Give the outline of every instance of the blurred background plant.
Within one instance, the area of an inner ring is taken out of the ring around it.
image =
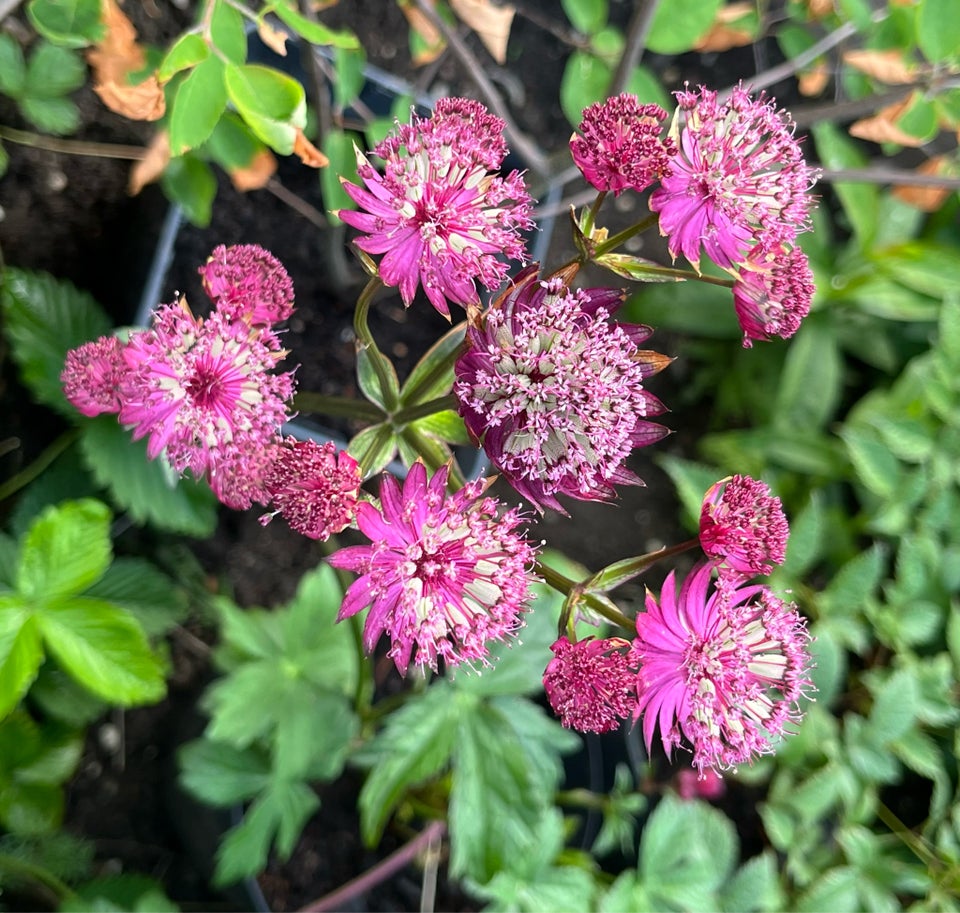
[[[326,210],[351,206],[335,177],[356,180],[353,142],[369,148],[420,98],[435,95],[436,62],[453,58],[476,94],[507,123],[507,140],[528,169],[531,187],[557,189],[536,213],[543,220],[593,198],[569,163],[564,135],[552,146],[518,127],[509,87],[537,49],[510,45],[510,28],[520,16],[567,49],[558,105],[574,129],[585,106],[623,90],[666,106],[688,71],[707,82],[714,67],[755,89],[774,88],[808,139],[804,151],[824,168],[814,231],[800,239],[818,280],[813,310],[793,339],[744,348],[727,289],[700,283],[635,285],[623,316],[674,333],[679,380],[670,402],[674,413],[697,415],[697,430],[685,452],[659,456],[693,531],[705,489],[737,471],[765,479],[782,499],[793,530],[785,563],[773,577],[810,619],[818,694],[796,736],[756,764],[725,775],[726,788],[755,802],[759,819],[698,787],[694,798],[655,761],[622,765],[609,792],[563,788],[563,759],[583,743],[545,715],[537,699],[560,598],[544,588],[530,629],[494,670],[414,688],[403,697],[374,691],[347,626],[331,626],[344,584],[326,566],[305,573],[293,601],[264,611],[210,596],[170,553],[175,536],[210,537],[217,519],[208,490],[170,477],[107,416],[84,421],[67,405],[58,382],[65,351],[110,330],[111,320],[91,297],[48,275],[5,266],[1,313],[8,350],[34,403],[61,416],[66,429],[35,461],[0,483],[8,532],[0,540],[0,876],[3,886],[64,909],[161,909],[170,904],[154,882],[95,880],[94,850],[62,830],[63,792],[81,761],[85,726],[164,696],[167,645],[189,612],[208,623],[218,674],[201,702],[210,724],[180,755],[184,787],[211,806],[247,804],[247,814],[221,844],[215,879],[224,884],[262,871],[271,852],[288,857],[319,802],[317,786],[355,768],[365,775],[358,808],[364,839],[375,845],[388,826],[429,848],[425,885],[439,845],[448,846],[450,875],[490,909],[960,910],[960,818],[957,680],[960,665],[960,291],[960,22],[953,0],[723,3],[719,0],[640,0],[629,7],[600,0],[508,4],[470,0],[400,0],[413,65],[385,116],[360,99],[369,74],[363,45],[336,4],[276,0],[258,5],[216,0],[196,4],[196,22],[163,47],[144,46],[113,0],[30,0],[0,38],[0,89],[23,122],[0,126],[0,143],[134,159],[132,190],[156,179],[192,222],[206,223],[216,205],[216,166],[239,188],[284,192],[275,175],[277,154],[317,168]],[[129,148],[69,137],[79,126],[72,94],[86,83],[120,115],[156,123],[154,141]],[[604,824],[586,846],[570,841],[579,819],[599,809]],[[590,573],[557,555],[552,563],[575,581]],[[287,61],[251,56],[252,34]],[[112,543],[126,537],[134,554],[114,557]],[[312,219],[327,225],[336,218],[313,208]]]

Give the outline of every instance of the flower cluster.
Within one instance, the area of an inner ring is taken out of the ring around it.
[[[467,428],[512,486],[538,508],[564,511],[556,497],[559,493],[583,500],[608,500],[615,496],[614,484],[643,484],[623,463],[634,448],[655,442],[669,433],[666,428],[647,419],[665,412],[663,404],[643,387],[645,379],[666,365],[669,360],[639,348],[653,332],[649,327],[612,322],[609,315],[622,303],[622,293],[612,289],[570,290],[559,276],[540,281],[535,265],[520,273],[508,290],[487,313],[482,324],[468,329],[466,350],[455,365],[455,394]]]
[[[498,287],[508,273],[509,263],[500,258],[523,261],[526,246],[519,232],[533,227],[529,214],[530,199],[521,174],[514,170],[504,177],[494,175],[507,154],[503,121],[487,111],[481,103],[461,98],[440,99],[430,118],[413,115],[411,124],[398,124],[395,131],[373,150],[385,163],[384,174],[377,172],[364,154],[357,150],[357,171],[365,187],[343,181],[344,189],[363,211],[340,210],[339,217],[365,234],[354,242],[364,252],[383,255],[378,273],[385,284],[398,286],[404,303],[409,307],[420,284],[434,308],[449,317],[448,301],[464,306],[479,305],[476,280],[489,290]]]
[[[369,606],[363,637],[365,649],[370,653],[384,632],[391,642],[388,654],[403,675],[411,662],[437,670],[440,659],[448,666],[474,662],[488,664],[489,642],[507,640],[524,624],[523,616],[532,597],[530,588],[535,551],[518,530],[522,520],[517,510],[501,512],[498,500],[483,496],[484,481],[471,482],[454,494],[447,495],[448,467],[441,467],[429,480],[423,463],[415,462],[401,488],[391,475],[384,476],[380,490],[380,510],[366,501],[357,505],[357,526],[372,544],[342,548],[328,559],[333,566],[357,572],[359,576],[345,594],[338,621],[351,616]]]

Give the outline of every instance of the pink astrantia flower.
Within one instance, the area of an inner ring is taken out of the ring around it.
[[[684,122],[679,134],[679,152],[671,159],[669,172],[651,197],[650,208],[660,214],[660,229],[674,258],[681,254],[698,268],[701,248],[717,265],[726,268],[743,262],[754,243],[768,247],[792,242],[798,233],[809,229],[810,190],[817,173],[806,165],[789,116],[761,93],[755,100],[743,87],[734,88],[728,101],[721,103],[716,92],[701,87],[698,92],[675,92]]]
[[[343,620],[369,606],[363,637],[365,649],[370,653],[384,632],[392,642],[388,654],[403,675],[411,662],[437,670],[440,658],[447,666],[476,661],[488,665],[488,642],[508,639],[524,624],[523,615],[532,597],[530,589],[534,550],[517,530],[522,518],[515,509],[500,515],[498,500],[482,496],[486,482],[473,481],[451,496],[445,493],[449,469],[441,467],[429,481],[423,463],[415,462],[401,488],[391,476],[385,476],[380,489],[381,510],[364,501],[357,506],[357,525],[373,544],[343,548],[328,559],[333,566],[357,572],[361,576],[348,588],[337,620]]]
[[[766,340],[773,336],[788,338],[794,334],[809,311],[815,290],[813,275],[806,256],[800,248],[779,245],[771,251],[759,246],[750,253],[746,262],[737,273],[737,280],[733,288],[734,303],[739,323],[744,332],[743,347],[750,348],[753,340]]]
[[[514,488],[536,506],[565,512],[555,496],[561,493],[582,500],[609,500],[615,496],[615,484],[642,484],[641,480],[623,465],[633,448],[653,443],[668,434],[667,428],[646,420],[667,411],[660,401],[643,388],[645,379],[665,366],[670,360],[638,347],[653,333],[649,327],[612,322],[608,317],[622,302],[621,292],[611,289],[569,290],[560,277],[539,281],[535,265],[522,272],[486,314],[483,326],[468,328],[466,349],[455,365],[455,392],[467,429]]]
[[[269,326],[287,319],[293,311],[294,291],[292,282],[286,270],[276,257],[258,245],[244,244],[227,247],[223,245],[218,246],[199,270],[205,291],[216,304],[218,310],[230,319],[243,320],[255,326]]]
[[[636,718],[643,714],[643,734],[649,752],[657,729],[668,756],[684,737],[693,747],[693,766],[699,771],[730,769],[773,751],[773,742],[801,718],[799,702],[812,688],[808,675],[810,660],[807,649],[809,634],[794,606],[783,602],[766,587],[729,580],[711,591],[711,578],[716,562],[705,562],[691,571],[677,594],[673,571],[666,578],[659,603],[648,591],[645,610],[636,617],[637,637],[631,646],[630,661],[639,668]]]
[[[286,401],[293,397],[293,373],[271,373],[285,354],[274,334],[214,313],[205,320],[194,317],[184,300],[157,309],[152,329],[134,334],[123,352],[128,370],[124,382],[119,422],[133,426],[134,440],[148,436],[147,456],[152,459],[163,453],[177,472],[189,470],[197,479],[206,475],[215,493],[231,507],[244,508],[254,502],[267,503],[261,483],[275,437],[287,416]]]
[[[75,408],[85,416],[91,417],[104,413],[118,413],[121,407],[120,391],[122,379],[126,371],[123,355],[123,344],[115,336],[104,336],[68,351],[60,378],[66,397]]]
[[[573,643],[566,637],[561,637],[551,646],[554,656],[548,663],[543,676],[544,689],[551,707],[559,717],[563,726],[582,732],[605,732],[614,730],[632,713],[636,705],[636,670],[630,667],[624,650],[630,643],[620,638],[595,639],[589,638]]]
[[[421,282],[431,305],[448,317],[448,301],[465,306],[479,303],[475,279],[489,289],[498,288],[511,266],[497,257],[524,261],[525,245],[518,232],[533,226],[529,213],[530,199],[520,172],[514,171],[502,178],[488,172],[499,169],[508,149],[503,138],[504,123],[477,102],[460,98],[440,99],[431,118],[413,116],[411,125],[401,124],[373,150],[387,163],[381,176],[358,149],[356,169],[366,188],[343,181],[344,189],[363,211],[340,210],[340,219],[366,234],[354,243],[368,254],[384,254],[378,270],[384,283],[399,287],[403,302],[409,307]]]
[[[784,563],[789,527],[779,498],[773,495],[766,484],[750,477],[737,474],[715,483],[707,492],[703,500],[700,518],[700,542],[705,554],[722,562],[724,566],[747,576],[770,574],[773,566]]]
[[[299,441],[288,437],[277,447],[275,455],[265,475],[264,486],[275,509],[259,518],[264,526],[279,512],[291,528],[309,538],[322,541],[346,528],[354,519],[362,479],[358,463],[345,451],[337,452],[332,441],[321,444],[311,440]]]
[[[641,192],[669,171],[669,159],[677,152],[672,140],[662,138],[662,123],[668,116],[664,109],[654,104],[640,104],[635,95],[622,94],[584,108],[579,128],[581,135],[574,134],[569,141],[573,160],[588,182],[600,191],[612,191],[618,196],[625,188]]]

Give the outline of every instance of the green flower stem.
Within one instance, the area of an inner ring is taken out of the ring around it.
[[[693,538],[675,546],[664,547],[649,553],[615,562],[595,574],[585,585],[585,592],[606,593],[642,574],[659,560],[679,554],[699,546],[699,538]]]
[[[63,433],[52,443],[31,463],[0,486],[0,502],[5,500],[35,479],[78,439],[80,433],[78,428],[73,428]]]
[[[555,795],[555,802],[559,805],[578,808],[602,810],[609,805],[609,797],[604,794],[598,794],[584,788],[577,788],[558,791]]]
[[[594,254],[595,257],[608,253],[614,250],[630,238],[656,225],[660,215],[652,212],[649,216],[628,227],[620,232],[597,244]]]
[[[306,391],[296,393],[293,403],[294,410],[301,413],[319,414],[334,417],[354,418],[372,423],[384,421],[386,416],[380,408],[368,401],[345,397],[327,395]]]
[[[615,625],[631,631],[635,630],[635,623],[618,609],[610,602],[582,589],[583,585],[578,583],[539,561],[534,564],[534,572],[546,583],[554,589],[565,595],[578,594],[580,599],[591,609]]]
[[[54,895],[58,902],[57,907],[65,900],[75,898],[76,894],[67,884],[47,869],[34,863],[5,854],[0,854],[0,872],[5,872],[22,880],[40,885]]]
[[[585,237],[589,238],[595,224],[597,216],[607,194],[607,191],[600,191],[590,208],[587,212],[581,229]]]
[[[389,381],[390,374],[387,360],[376,344],[369,327],[368,320],[369,309],[377,293],[384,285],[378,277],[372,277],[358,298],[354,318],[354,330],[359,344],[363,347],[375,369],[384,399],[384,405],[390,413],[398,406]]]
[[[448,394],[425,402],[411,405],[401,408],[390,416],[390,420],[395,427],[402,427],[422,418],[445,411],[456,410],[459,402],[453,394]]]
[[[649,275],[675,279],[679,281],[690,280],[731,288],[735,285],[735,280],[731,277],[718,277],[702,274],[695,271],[658,266],[643,266],[642,273]]]

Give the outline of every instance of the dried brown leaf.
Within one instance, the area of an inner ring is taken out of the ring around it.
[[[814,66],[809,70],[800,74],[798,78],[798,87],[801,94],[807,97],[814,97],[819,95],[824,91],[828,84],[830,79],[830,71],[828,65],[824,62]]]
[[[889,85],[904,85],[913,84],[916,80],[916,67],[905,61],[902,53],[894,49],[881,51],[877,50],[856,49],[843,52],[842,58],[846,64],[874,79]]]
[[[278,55],[283,56],[287,56],[286,42],[289,36],[286,32],[275,27],[265,20],[260,20],[257,28],[258,36],[263,43]]]
[[[819,19],[831,14],[834,10],[834,5],[833,0],[806,0],[808,12],[811,19]]]
[[[904,131],[895,123],[911,104],[911,97],[902,101],[888,106],[879,111],[872,117],[859,120],[850,126],[849,133],[854,137],[878,143],[891,142],[907,147],[916,148],[923,145],[923,140]]]
[[[138,195],[146,185],[159,179],[170,160],[171,156],[169,141],[169,133],[165,130],[159,130],[154,136],[148,145],[144,157],[135,163],[131,169],[128,181],[128,193],[132,196]]]
[[[902,201],[924,212],[934,212],[942,206],[953,191],[948,188],[932,186],[897,185],[892,188],[892,194]],[[946,174],[950,166],[950,159],[945,155],[940,155],[929,159],[915,170],[917,174],[935,176],[941,176]]]
[[[155,121],[163,117],[165,110],[165,98],[163,90],[155,75],[151,75],[144,81],[136,85],[111,81],[103,82],[94,86],[94,90],[109,109],[132,120]]]
[[[239,191],[244,192],[264,187],[277,170],[277,160],[270,150],[263,149],[256,153],[251,161],[246,167],[231,169],[229,174],[234,187]]]
[[[297,155],[303,163],[311,167],[317,168],[324,167],[329,164],[329,159],[306,138],[302,131],[298,128],[296,133],[296,137],[293,150],[293,154]]]
[[[720,8],[710,29],[697,43],[693,49],[703,52],[722,52],[732,48],[751,44],[756,37],[753,31],[744,27],[738,27],[734,24],[754,11],[754,4],[742,2],[735,2]]]
[[[407,20],[410,28],[420,36],[426,47],[412,57],[414,65],[419,66],[429,63],[438,58],[443,52],[446,46],[444,38],[433,22],[407,0],[400,0],[399,5]]]
[[[512,22],[516,12],[515,7],[508,5],[496,6],[489,0],[449,0],[450,6],[456,15],[477,34],[495,61],[502,66],[506,61],[506,51]]]

